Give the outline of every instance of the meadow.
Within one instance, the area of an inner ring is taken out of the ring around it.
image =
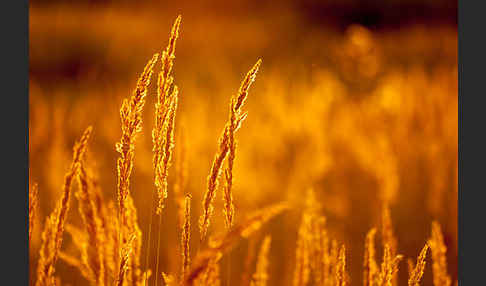
[[[123,9],[99,10],[33,8],[30,15],[29,164],[29,221],[30,279],[32,285],[317,285],[457,285],[457,139],[458,121],[457,84],[457,28],[414,25],[401,29],[374,31],[359,25],[351,25],[342,30],[321,28],[287,10],[267,19],[257,13],[238,22],[244,15],[202,14],[189,10],[177,19],[179,13]]]

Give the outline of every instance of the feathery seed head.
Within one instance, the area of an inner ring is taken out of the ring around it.
[[[446,256],[447,248],[445,244],[440,225],[437,221],[432,221],[432,233],[428,243],[430,247],[432,253],[432,257],[433,265],[432,263],[433,274],[433,278],[434,286],[451,286],[451,279],[447,272],[447,261]]]
[[[417,262],[415,266],[413,266],[413,262],[410,260],[408,260],[409,270],[409,276],[408,285],[411,286],[419,286],[421,278],[422,278],[425,267],[426,261],[426,256],[429,246],[430,245],[426,244],[421,251],[417,259]]]
[[[242,106],[248,94],[248,90],[251,84],[255,79],[258,70],[262,60],[258,60],[257,62],[247,74],[242,82],[237,95],[230,100],[230,112],[229,119],[225,126],[219,140],[219,149],[213,160],[210,172],[207,181],[207,189],[204,195],[203,202],[203,213],[199,219],[200,237],[201,242],[205,239],[214,207],[213,204],[223,163],[229,152],[231,152],[230,159],[228,163],[228,168],[225,176],[227,180],[224,198],[225,202],[225,213],[227,226],[231,227],[234,215],[234,209],[232,201],[232,195],[231,191],[232,185],[232,175],[233,163],[235,158],[236,142],[235,144],[234,134],[239,127],[241,123],[246,117],[246,113],[240,116]]]

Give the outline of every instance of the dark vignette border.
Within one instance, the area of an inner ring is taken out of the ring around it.
[[[29,16],[28,12],[29,4],[28,0],[2,1],[0,21],[2,58],[1,65],[1,105],[0,119],[2,131],[0,137],[2,146],[0,150],[1,165],[1,197],[0,216],[2,220],[2,244],[2,256],[3,256],[1,285],[28,285],[28,236],[27,231],[28,221],[28,168],[29,164],[28,157],[28,83],[29,45],[28,22]]]
[[[485,224],[484,219],[485,204],[484,195],[486,191],[486,170],[484,166],[486,162],[486,147],[485,132],[486,114],[484,100],[486,93],[485,88],[486,46],[484,37],[486,24],[485,7],[485,1],[469,1],[459,0],[458,15],[458,57],[459,113],[458,154],[459,158],[458,225],[458,275],[459,285],[484,285],[484,269],[486,253],[486,236],[483,232]]]

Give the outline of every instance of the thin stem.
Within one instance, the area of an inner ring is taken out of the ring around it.
[[[161,234],[160,236],[161,231],[162,217],[162,213],[159,213],[159,221],[158,238],[156,256],[156,263],[155,280],[155,286],[159,285],[158,284],[158,278],[157,280],[158,275],[160,250],[160,242]]]
[[[152,198],[151,203],[152,201],[152,207],[150,210],[150,216],[148,233],[147,244],[147,249],[145,262],[144,269],[145,273],[144,278],[144,285],[147,286],[148,268],[147,269],[149,258],[149,256],[151,248],[151,236],[153,221],[153,213],[155,197],[155,192],[152,192]]]

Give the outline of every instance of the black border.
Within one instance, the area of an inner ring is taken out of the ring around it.
[[[471,1],[463,0],[459,1],[458,14],[458,103],[459,112],[458,149],[459,162],[458,187],[458,275],[459,285],[484,285],[484,269],[486,253],[486,235],[483,234],[485,211],[486,210],[484,196],[486,189],[486,170],[483,166],[486,162],[486,140],[484,136],[484,126],[486,114],[485,105],[482,101],[486,95],[485,89],[486,77],[485,73],[486,63],[486,45],[484,40],[486,21],[484,1]]]
[[[3,261],[2,269],[3,273],[0,284],[5,285],[28,285],[29,277],[28,266],[28,169],[29,165],[28,156],[28,114],[29,108],[28,97],[29,33],[29,16],[28,12],[29,4],[28,0],[2,1],[2,14],[0,18],[0,26],[2,30],[1,52],[2,58],[1,90],[2,94],[0,118],[2,129],[0,156],[2,160],[1,169],[2,179],[0,216],[2,220],[2,250]]]

